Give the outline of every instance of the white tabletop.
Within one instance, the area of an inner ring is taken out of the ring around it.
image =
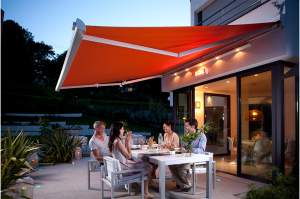
[[[158,164],[158,162],[164,162],[166,166],[167,165],[170,165],[187,163],[191,163],[203,161],[209,161],[209,157],[208,155],[200,154],[194,154],[193,156],[189,157],[182,156],[182,154],[177,154],[171,155],[165,152],[169,151],[168,148],[167,150],[163,150],[163,154],[158,156],[148,156],[149,158],[149,162],[153,163]],[[147,152],[146,150],[131,150],[132,156],[140,158],[142,157],[144,153],[148,153]]]
[[[132,157],[133,156],[141,159],[144,161],[153,163],[158,164],[159,168],[159,198],[165,198],[165,166],[168,165],[180,164],[189,163],[193,163],[203,161],[207,161],[206,168],[207,173],[206,178],[206,184],[207,182],[206,191],[206,197],[210,199],[211,198],[212,190],[212,175],[211,177],[212,171],[212,156],[203,154],[195,154],[191,157],[185,157],[181,155],[183,154],[176,154],[172,155],[165,153],[161,155],[157,156],[153,156],[143,155],[148,152],[145,150],[131,150]],[[167,152],[169,150],[167,149],[162,150]]]

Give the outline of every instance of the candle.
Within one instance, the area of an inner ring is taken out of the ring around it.
[[[81,152],[77,152],[78,156],[80,153]]]
[[[36,163],[35,162],[35,160],[32,160],[32,164]]]
[[[27,194],[27,190],[26,186],[22,188],[21,191],[21,196],[25,196],[26,198]]]

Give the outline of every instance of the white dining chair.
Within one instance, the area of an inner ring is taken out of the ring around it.
[[[237,151],[237,148],[233,147],[233,142],[231,138],[229,137],[228,136],[229,146],[229,150],[232,151]],[[228,162],[229,164],[236,165],[237,164],[236,160],[237,162],[237,159],[233,159],[235,160]]]
[[[147,175],[146,177],[143,169],[123,170],[121,168],[119,160],[115,159],[111,157],[105,156],[104,159],[104,165],[100,166],[102,167],[102,172],[105,171],[104,176],[101,181],[101,191],[102,199],[104,196],[104,191],[105,191],[104,187],[104,183],[111,187],[111,199],[114,199],[114,193],[115,187],[122,186],[126,185],[124,184],[129,184],[128,189],[128,194],[127,194],[123,196],[128,196],[129,193],[130,195],[131,184],[135,182],[141,182],[141,198],[144,199],[144,182],[147,178]],[[136,174],[128,176],[123,176],[123,174],[128,173],[132,173],[130,172],[136,173]],[[122,196],[118,196],[118,197],[122,197],[123,195]]]
[[[205,168],[206,162],[197,162],[199,163],[194,163],[191,169],[188,170],[188,172],[192,177],[193,175],[193,195],[197,195],[202,193],[206,193],[206,191],[196,192],[197,176],[197,174],[206,174],[206,166]],[[212,161],[213,169],[212,167],[213,181],[213,187],[212,191],[215,191],[216,187],[216,161]],[[205,152],[205,155],[208,155],[213,157],[213,153]],[[210,185],[205,185],[208,186],[212,186]]]

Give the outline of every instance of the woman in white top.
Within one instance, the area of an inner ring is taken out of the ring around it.
[[[164,147],[167,148],[174,148],[179,146],[179,139],[178,135],[174,132],[172,131],[172,127],[174,123],[174,122],[169,120],[165,122],[164,121],[163,128],[164,132],[165,130],[164,139]],[[155,173],[159,165],[155,164],[153,166],[152,164],[151,175],[154,180],[156,177]]]
[[[108,145],[109,149],[112,154],[113,158],[118,159],[120,162],[122,169],[123,170],[140,169],[144,169],[147,176],[147,180],[145,182],[144,190],[145,194],[145,198],[154,198],[158,197],[149,193],[148,186],[153,186],[157,187],[157,186],[152,179],[150,169],[151,171],[151,166],[150,164],[139,159],[135,159],[134,161],[131,157],[131,153],[130,142],[132,138],[132,133],[131,131],[126,134],[125,139],[125,147],[123,144],[121,138],[123,137],[124,131],[124,127],[123,123],[119,122],[115,122],[111,125],[110,132],[110,136]],[[132,175],[131,173],[127,173],[127,176],[128,175]]]
[[[163,125],[163,128],[165,132],[164,137],[164,146],[167,148],[174,148],[179,146],[179,139],[178,135],[174,132],[172,131],[172,127],[174,123],[173,121],[168,121],[170,120],[166,121]]]

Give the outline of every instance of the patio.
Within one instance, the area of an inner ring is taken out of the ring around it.
[[[34,199],[48,199],[63,198],[67,199],[70,198],[81,199],[88,198],[90,199],[95,198],[100,198],[101,192],[96,190],[88,190],[87,185],[87,161],[91,157],[84,157],[78,160],[74,158],[74,164],[68,163],[51,166],[39,166],[36,170],[36,172],[31,173],[31,176],[34,180],[36,187],[34,189]],[[235,195],[241,196],[241,193],[244,193],[248,191],[247,183],[248,184],[255,181],[253,181],[241,178],[228,174],[217,172],[217,178],[222,181],[217,181],[216,190],[212,194],[212,198],[226,198],[230,199],[239,198]],[[168,169],[166,167],[166,198],[205,198],[205,193],[198,195],[192,195],[192,190],[187,193],[177,193],[172,191],[176,184],[171,179],[171,175]],[[91,187],[96,188],[100,188],[100,173],[91,173]],[[197,191],[204,190],[206,185],[205,175],[198,175]],[[140,192],[133,192],[132,195],[120,198],[128,199],[141,198]],[[116,193],[115,191],[115,196],[122,195],[127,192],[124,187],[120,187]],[[158,188],[150,188],[151,194],[158,196]],[[105,196],[110,199],[110,192],[105,190]],[[255,182],[257,186],[263,186],[266,184]],[[158,182],[158,178],[154,181]],[[158,169],[157,171],[157,177],[158,175]]]

